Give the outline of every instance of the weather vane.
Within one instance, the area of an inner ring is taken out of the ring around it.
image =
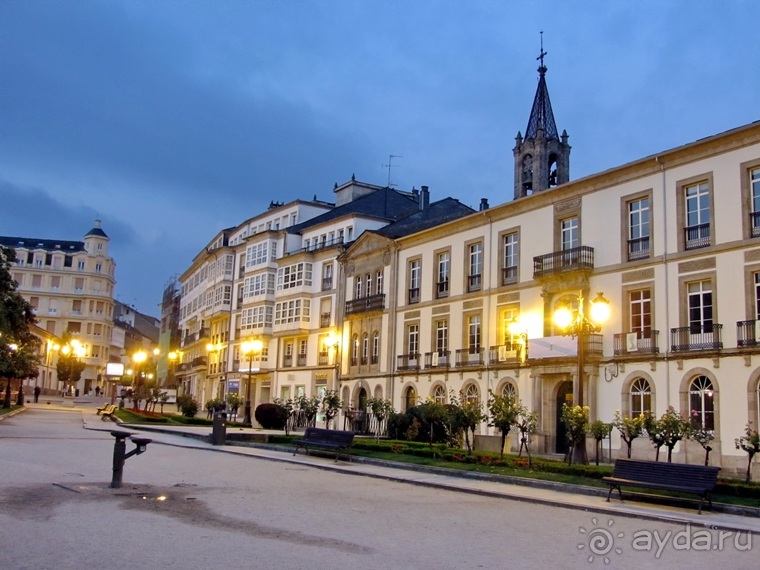
[[[544,57],[549,53],[544,51],[543,46],[543,31],[540,31],[541,46],[539,58],[538,56],[536,60],[540,60],[540,67],[544,68]]]

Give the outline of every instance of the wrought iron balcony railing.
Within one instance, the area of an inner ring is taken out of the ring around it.
[[[737,343],[738,347],[751,347],[760,346],[760,320],[754,319],[756,320],[737,321]]]
[[[378,294],[351,300],[346,302],[346,315],[358,314],[360,313],[384,309],[385,294]]]
[[[517,281],[517,266],[511,266],[502,268],[502,285],[506,285],[515,284]]]
[[[580,246],[560,251],[534,257],[534,278],[538,278],[562,273],[570,271],[587,270],[593,270],[594,266],[594,248],[587,246]]]
[[[648,330],[646,331],[641,331],[615,334],[613,338],[614,352],[615,356],[625,355],[648,354],[655,354],[659,353],[658,337],[660,331],[654,330]]]
[[[483,353],[484,353],[484,349],[480,347],[473,347],[475,348],[463,349],[456,349],[456,367],[481,366],[484,364]]]
[[[671,328],[671,350],[675,352],[708,350],[718,350],[723,348],[722,335],[722,324],[713,323],[711,324],[699,324],[683,327]]]
[[[408,354],[400,355],[398,357],[397,370],[418,370],[420,367],[420,354],[416,353]]]
[[[431,368],[449,368],[449,363],[450,351],[446,350],[447,351],[439,351],[429,352],[425,354],[425,361],[424,366],[426,369]]]
[[[760,237],[760,212],[751,212],[750,215],[751,237]]]
[[[443,298],[448,296],[449,292],[449,282],[447,278],[446,280],[437,282],[437,298]]]
[[[706,223],[684,228],[685,240],[685,249],[690,250],[710,246],[710,223]]]
[[[631,261],[648,258],[650,255],[650,239],[648,235],[640,238],[628,240],[628,261]]]
[[[489,362],[492,364],[518,364],[521,360],[522,344],[518,343],[510,343],[502,345],[491,346],[489,350]]]

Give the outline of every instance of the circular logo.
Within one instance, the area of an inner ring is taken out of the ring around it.
[[[581,550],[588,548],[589,554],[586,560],[590,563],[594,562],[596,557],[600,557],[606,565],[610,563],[610,559],[607,555],[614,551],[616,554],[622,554],[622,549],[615,546],[615,538],[624,538],[624,533],[620,532],[615,534],[609,529],[614,525],[614,520],[608,520],[606,528],[598,526],[598,519],[594,517],[591,521],[595,528],[587,529],[581,526],[578,531],[586,537],[586,541],[578,545],[578,549]]]

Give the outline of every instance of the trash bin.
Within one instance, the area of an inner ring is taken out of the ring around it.
[[[224,445],[226,442],[226,424],[227,414],[224,412],[215,412],[213,418],[213,424],[211,438],[212,445]]]

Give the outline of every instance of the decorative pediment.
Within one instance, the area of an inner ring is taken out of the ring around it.
[[[345,250],[340,259],[345,263],[363,257],[374,255],[382,255],[393,242],[393,240],[373,232],[366,231]]]

